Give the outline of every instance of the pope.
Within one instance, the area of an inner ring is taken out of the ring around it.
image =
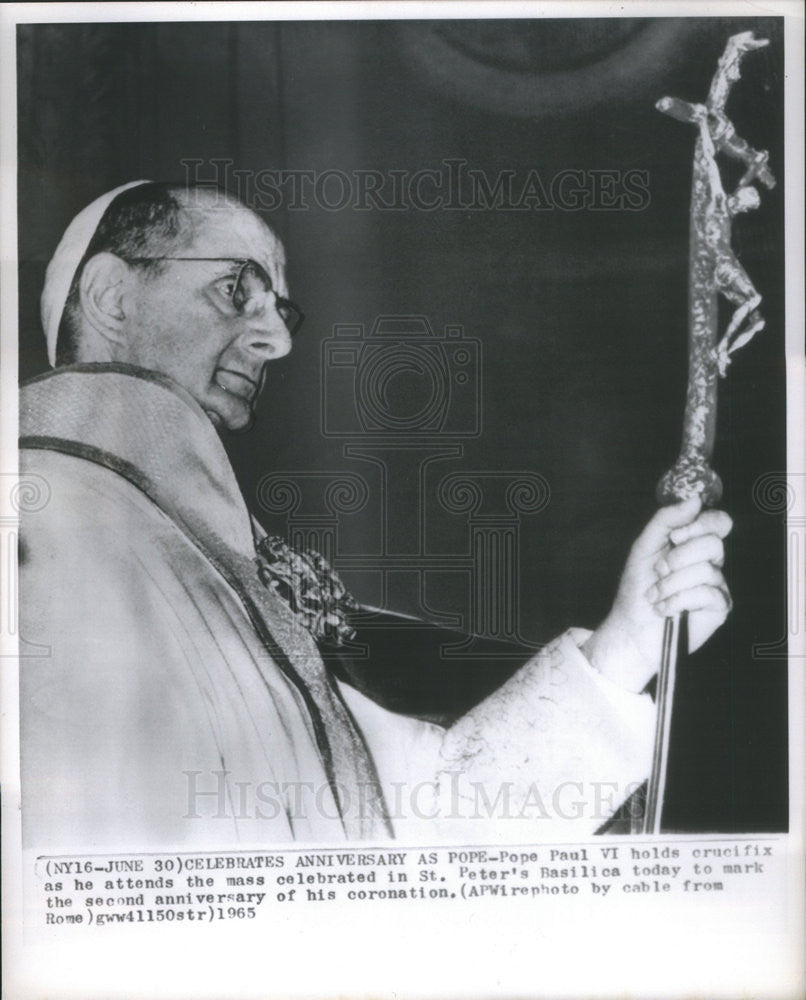
[[[72,220],[47,270],[41,313],[51,369],[20,390],[21,470],[46,480],[51,500],[40,510],[23,514],[20,561],[21,635],[49,652],[26,660],[21,671],[21,760],[25,843],[42,849],[261,846],[293,840],[327,842],[381,838],[509,842],[585,838],[648,776],[655,707],[645,690],[658,666],[665,616],[688,611],[691,648],[700,646],[727,617],[731,601],[722,570],[730,519],[721,511],[702,511],[697,499],[658,510],[630,552],[610,613],[593,633],[573,628],[550,643],[489,697],[446,728],[387,711],[330,673],[319,651],[322,623],[343,627],[354,604],[326,563],[279,546],[267,562],[266,533],[248,510],[218,432],[248,428],[271,362],[289,352],[303,319],[287,288],[284,247],[262,218],[225,193],[139,181],[106,193]],[[301,573],[308,603],[301,607]]]

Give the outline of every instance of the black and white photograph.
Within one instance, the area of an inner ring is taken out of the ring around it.
[[[133,955],[126,982],[102,974],[102,950],[140,941],[257,940],[279,926],[313,935],[296,957],[332,954],[350,926],[377,929],[377,954],[360,969],[233,973],[226,996],[611,996],[638,989],[644,995],[798,996],[800,907],[783,890],[801,866],[800,737],[803,638],[804,472],[793,443],[802,431],[802,361],[792,329],[802,311],[802,118],[787,112],[786,93],[802,69],[802,11],[794,5],[619,6],[577,3],[513,5],[228,4],[113,4],[16,5],[4,26],[3,153],[3,480],[4,640],[13,674],[4,676],[4,868],[20,893],[14,931],[64,957],[76,946],[100,963],[60,982],[15,963],[16,996],[222,996],[216,977],[149,979]],[[416,935],[420,912],[457,947],[511,947],[512,961],[374,977],[398,918]],[[630,972],[568,970],[576,920],[582,932],[602,921],[623,927],[645,955]],[[645,969],[660,943],[635,929],[664,917],[688,940],[704,919],[690,965],[650,980]],[[705,930],[730,912],[736,937]]]

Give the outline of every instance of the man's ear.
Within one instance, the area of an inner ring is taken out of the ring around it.
[[[103,252],[94,256],[85,264],[80,281],[80,302],[85,321],[93,330],[111,344],[121,345],[125,342],[126,306],[132,274],[129,265],[113,253]]]

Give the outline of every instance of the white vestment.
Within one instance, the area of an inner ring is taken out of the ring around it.
[[[592,833],[648,774],[654,712],[650,698],[618,689],[590,667],[571,632],[547,647],[496,692],[448,729],[388,712],[326,672],[315,643],[281,600],[258,580],[251,519],[222,444],[203,410],[184,390],[161,376],[119,366],[86,365],[57,370],[28,384],[21,392],[21,473],[43,477],[48,500],[23,516],[20,553],[21,661],[21,761],[25,844],[39,848],[264,847],[291,840],[323,843],[389,837],[411,840],[519,841],[579,839]]]

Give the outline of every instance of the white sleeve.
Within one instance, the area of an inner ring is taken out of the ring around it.
[[[602,825],[646,778],[650,767],[655,712],[651,698],[621,689],[594,670],[579,649],[590,634],[574,628],[543,649],[500,688],[447,729],[387,711],[346,685],[341,688],[373,755],[398,838],[420,840],[448,839],[469,842],[561,841],[586,838]]]

